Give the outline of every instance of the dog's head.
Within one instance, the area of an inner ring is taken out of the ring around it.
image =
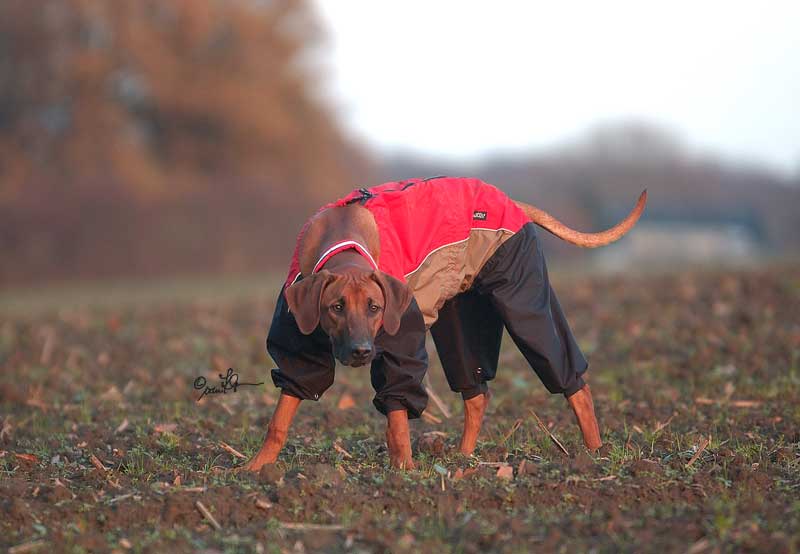
[[[396,278],[379,271],[352,269],[340,273],[323,270],[291,285],[285,291],[286,300],[301,332],[310,335],[319,324],[331,339],[334,356],[344,365],[361,366],[371,361],[374,356],[374,339],[382,326],[387,333],[394,336],[399,330],[401,318],[412,300],[412,294],[408,287]]]

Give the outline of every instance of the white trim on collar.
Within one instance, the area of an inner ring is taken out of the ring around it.
[[[374,259],[366,247],[354,240],[344,240],[336,243],[330,247],[322,254],[312,270],[312,274],[317,273],[331,257],[335,254],[348,249],[354,249],[357,251],[368,260],[375,270],[378,270],[378,266]]]

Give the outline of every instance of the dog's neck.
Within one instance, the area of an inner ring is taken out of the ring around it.
[[[364,207],[354,204],[347,206],[328,209],[318,214],[312,219],[301,240],[300,257],[300,270],[303,275],[311,275],[319,262],[330,248],[347,241],[355,242],[365,251],[361,253],[354,249],[346,249],[331,256],[324,263],[325,269],[335,269],[346,263],[351,266],[360,265],[370,269],[376,269],[380,253],[380,244],[377,225],[371,213]]]

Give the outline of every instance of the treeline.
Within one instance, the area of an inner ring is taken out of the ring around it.
[[[764,246],[776,253],[800,253],[800,182],[765,170],[693,155],[668,133],[640,124],[599,129],[575,144],[549,152],[509,158],[495,157],[475,166],[400,156],[379,165],[343,136],[322,97],[315,54],[324,39],[310,6],[304,0],[3,0],[0,9],[0,284],[68,279],[259,271],[284,272],[301,222],[319,206],[353,188],[394,179],[445,174],[478,176],[501,187],[514,197],[537,204],[573,226],[587,230],[602,229],[624,215],[642,188],[651,190],[647,216],[694,222],[737,213],[756,221],[763,230]],[[547,255],[580,254],[580,250],[550,240]]]
[[[263,268],[292,247],[298,216],[364,178],[369,169],[365,157],[342,136],[320,97],[312,52],[322,38],[310,6],[302,0],[255,1],[251,0],[135,0],[3,0],[0,9],[0,282],[10,281],[250,270]]]

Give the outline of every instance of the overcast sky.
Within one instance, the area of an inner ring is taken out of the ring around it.
[[[383,152],[402,150],[461,158],[495,151],[551,147],[579,137],[596,124],[635,119],[665,125],[695,147],[744,161],[761,161],[791,172],[800,169],[800,1],[735,3],[730,1],[634,2],[387,0],[314,0],[329,37],[324,50],[331,96],[348,128]]]

